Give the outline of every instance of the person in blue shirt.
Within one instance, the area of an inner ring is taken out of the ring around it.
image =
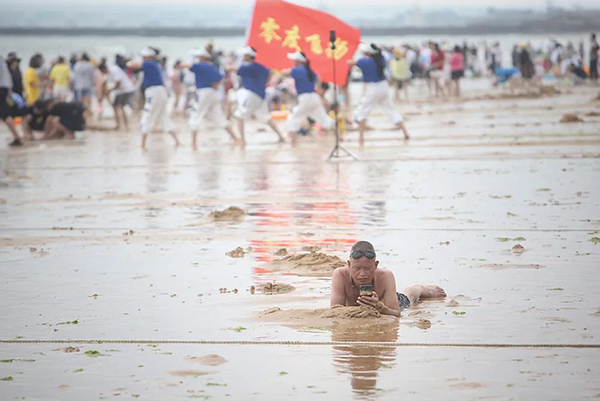
[[[195,76],[196,94],[196,103],[189,120],[189,125],[192,132],[192,147],[197,150],[197,132],[204,119],[210,119],[216,127],[222,128],[226,130],[234,141],[237,142],[236,136],[224,115],[217,90],[223,78],[215,65],[210,62],[211,55],[206,48],[199,50],[194,50],[192,53],[197,60],[192,66],[186,65]]]
[[[355,120],[359,126],[359,141],[362,146],[364,143],[364,134],[366,126],[366,121],[375,106],[381,106],[397,128],[403,131],[405,139],[409,139],[410,137],[401,115],[395,108],[392,101],[390,90],[385,74],[385,61],[383,57],[381,49],[374,44],[370,44],[362,43],[358,48],[364,56],[357,60],[348,60],[348,64],[352,66],[356,66],[361,69],[365,86],[365,90],[354,116]]]
[[[286,56],[290,59],[294,61],[295,66],[289,70],[286,70],[281,73],[291,76],[294,79],[298,100],[287,120],[287,126],[292,144],[296,144],[296,137],[302,126],[310,118],[321,124],[325,130],[331,130],[335,125],[335,120],[330,117],[327,113],[319,95],[315,91],[315,87],[318,82],[318,78],[314,71],[310,68],[310,61],[302,51],[297,51]]]
[[[176,135],[167,110],[168,96],[168,92],[164,83],[162,71],[160,66],[156,59],[157,52],[153,49],[148,47],[142,50],[141,55],[144,61],[129,61],[126,67],[134,69],[141,69],[143,73],[142,89],[145,96],[145,102],[140,123],[141,127],[142,140],[141,147],[145,149],[148,135],[158,122],[161,124],[163,131],[167,132],[174,138],[176,146],[179,146],[179,141]]]
[[[256,50],[249,46],[242,48],[243,63],[236,72],[241,79],[241,83],[242,87],[238,90],[237,97],[237,108],[234,115],[238,123],[241,139],[241,143],[245,145],[244,122],[254,116],[260,121],[270,126],[277,135],[279,142],[285,142],[284,138],[275,123],[271,118],[267,103],[265,99],[266,93],[266,86],[271,74],[269,69],[255,61],[256,55]]]
[[[495,81],[492,86],[496,86],[508,82],[512,89],[515,82],[521,78],[521,73],[519,69],[515,67],[507,68],[503,68],[499,67],[494,70]]]

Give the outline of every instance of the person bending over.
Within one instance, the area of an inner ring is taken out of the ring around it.
[[[399,317],[401,309],[407,308],[419,300],[446,297],[445,291],[440,286],[416,284],[406,288],[401,292],[397,292],[394,274],[389,270],[378,269],[379,261],[376,260],[376,255],[373,245],[366,241],[358,241],[352,246],[347,266],[338,268],[334,271],[332,280],[331,305],[353,306],[360,305],[369,306],[378,310],[381,314]],[[369,286],[373,287],[371,296],[361,295],[361,291],[365,294],[369,292]]]

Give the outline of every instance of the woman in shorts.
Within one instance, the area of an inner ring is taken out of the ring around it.
[[[449,63],[450,67],[453,91],[454,96],[459,97],[460,95],[460,80],[464,75],[464,56],[459,46],[455,46],[452,54],[449,59]]]

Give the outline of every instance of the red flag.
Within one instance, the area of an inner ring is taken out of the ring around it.
[[[311,67],[318,75],[322,81],[333,82],[333,70],[332,59],[336,59],[336,81],[342,85],[346,84],[349,68],[346,61],[352,58],[360,41],[360,30],[346,24],[335,17],[327,13],[289,3],[281,0],[255,0],[254,10],[247,37],[247,44],[257,50],[257,61],[268,67],[280,70],[293,67],[293,62],[287,58],[287,54],[301,49],[311,62]],[[330,30],[336,30],[336,49],[332,51],[330,47]]]

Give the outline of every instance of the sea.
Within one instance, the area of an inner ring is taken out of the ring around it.
[[[69,58],[71,54],[80,54],[84,51],[97,60],[105,56],[110,62],[116,54],[121,54],[131,57],[136,57],[140,50],[147,46],[158,47],[169,59],[169,65],[176,59],[185,59],[190,49],[202,47],[210,41],[214,43],[216,48],[225,52],[230,52],[240,48],[245,44],[245,37],[241,36],[192,38],[188,37],[152,37],[130,36],[59,36],[47,35],[41,36],[1,35],[0,40],[0,54],[6,57],[8,52],[16,51],[22,60],[22,66],[26,66],[30,57],[37,52],[42,53],[48,61],[61,55]],[[490,44],[496,41],[500,43],[503,54],[502,62],[506,67],[511,64],[511,56],[512,47],[516,44],[531,44],[534,48],[546,49],[552,41],[556,40],[565,45],[571,41],[577,49],[580,42],[584,42],[585,54],[589,54],[589,32],[584,32],[577,33],[549,35],[506,34],[501,36],[495,35],[456,35],[436,36],[418,35],[396,36],[365,36],[362,41],[373,42],[384,45],[419,44],[432,40],[440,42],[448,48],[466,42],[470,45],[476,45],[483,49],[484,44]]]

